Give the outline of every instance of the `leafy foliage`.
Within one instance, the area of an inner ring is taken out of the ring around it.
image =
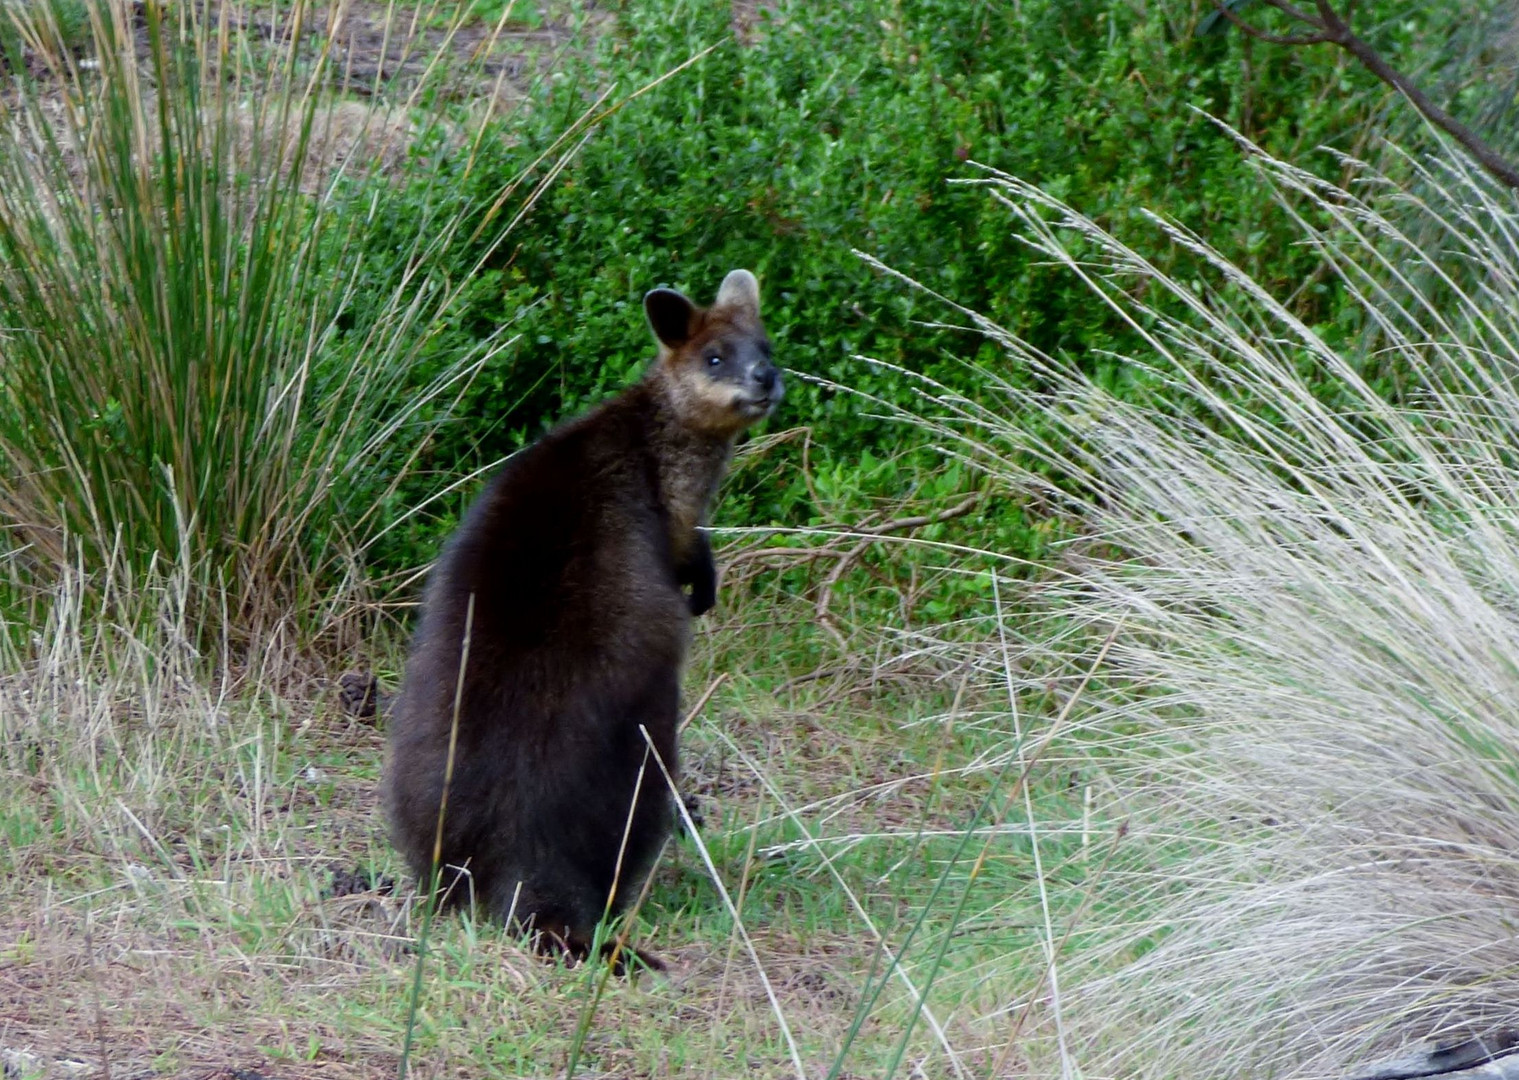
[[[1270,196],[1232,142],[1197,109],[1223,117],[1274,152],[1295,156],[1323,142],[1353,150],[1366,136],[1375,82],[1329,51],[1263,50],[1233,35],[1199,39],[1194,32],[1207,4],[1142,10],[1119,0],[1035,0],[1017,5],[938,0],[859,0],[837,5],[781,3],[734,36],[728,5],[648,0],[622,4],[596,55],[568,65],[520,142],[488,141],[465,155],[439,147],[436,166],[447,179],[400,193],[390,205],[386,237],[404,235],[417,207],[440,195],[472,202],[483,219],[503,178],[529,166],[610,78],[626,93],[712,46],[703,60],[609,115],[490,267],[457,327],[463,341],[522,313],[520,343],[486,368],[461,410],[461,423],[440,434],[428,452],[438,467],[459,473],[523,445],[554,420],[586,406],[634,378],[650,353],[638,301],[646,288],[669,283],[703,298],[730,267],[747,265],[761,276],[768,324],[794,377],[780,423],[808,425],[818,434],[815,463],[900,459],[909,437],[869,416],[858,398],[801,379],[810,376],[901,404],[908,388],[853,358],[861,353],[967,387],[966,362],[1005,363],[972,336],[919,324],[940,310],[865,267],[852,248],[914,271],[924,284],[998,320],[1047,353],[1071,352],[1106,385],[1126,395],[1140,374],[1112,357],[1134,343],[1132,332],[1078,285],[1046,271],[986,201],[945,183],[946,176],[980,174],[972,161],[1035,180],[1121,232],[1141,207],[1158,208],[1200,230],[1266,284],[1290,292],[1300,317],[1327,326],[1341,316],[1334,289],[1279,217],[1262,212]],[[805,523],[836,519],[841,507],[818,506],[789,450],[778,468],[729,492],[724,513],[728,521]],[[415,529],[387,558],[408,561],[444,521]],[[901,471],[855,490],[855,500],[902,489]],[[1186,254],[1171,254],[1163,269],[1190,278]],[[464,266],[479,254],[479,245],[445,257]],[[936,469],[932,455],[907,470]]]
[[[473,488],[462,480],[635,377],[651,353],[638,299],[654,284],[678,285],[703,300],[727,270],[743,264],[761,274],[768,324],[794,377],[780,423],[810,428],[808,437],[775,440],[768,467],[740,470],[723,504],[726,522],[797,525],[856,521],[906,497],[947,506],[968,482],[911,433],[875,418],[870,400],[901,406],[911,390],[861,354],[970,390],[978,363],[1030,388],[1037,384],[973,335],[935,325],[942,308],[866,266],[854,249],[911,270],[929,287],[993,318],[1048,355],[1066,354],[1125,401],[1168,390],[1124,360],[1136,333],[1077,283],[1048,272],[989,203],[945,178],[982,175],[976,163],[1033,179],[1121,235],[1144,206],[1188,222],[1328,337],[1359,333],[1356,311],[1280,218],[1262,212],[1270,194],[1203,109],[1288,159],[1324,142],[1352,150],[1365,141],[1381,88],[1331,50],[1260,49],[1238,35],[1197,36],[1208,3],[1140,7],[1122,0],[1033,0],[1015,5],[936,0],[761,5],[735,30],[733,5],[669,0],[625,1],[585,51],[569,51],[520,117],[470,132],[446,97],[423,86],[407,104],[424,104],[400,176],[356,176],[317,191],[296,180],[325,102],[298,78],[283,81],[247,119],[231,86],[200,70],[167,9],[154,61],[169,92],[153,100],[131,64],[114,80],[81,79],[77,35],[111,33],[115,8],[58,0],[32,19],[6,17],[20,42],[82,88],[66,136],[23,94],[6,159],[11,191],[63,190],[59,212],[25,196],[7,204],[6,389],[7,518],[31,559],[58,562],[73,543],[97,566],[119,541],[135,560],[195,560],[206,585],[341,578],[353,557],[386,572],[425,563]],[[989,505],[967,520],[1000,550],[1037,556],[1049,531],[1028,508]],[[1397,60],[1445,24],[1384,0],[1366,5],[1373,36]],[[484,363],[449,424],[440,393],[507,329],[518,337]],[[1187,251],[1170,251],[1157,265],[1180,280],[1200,281]],[[270,73],[311,62],[260,54]],[[88,169],[76,169],[71,140],[92,147]],[[23,87],[37,73],[12,54]]]

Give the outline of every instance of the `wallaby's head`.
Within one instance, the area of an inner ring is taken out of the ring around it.
[[[780,371],[771,361],[771,346],[760,320],[758,282],[748,270],[738,269],[727,274],[711,307],[703,309],[675,290],[661,288],[650,291],[644,301],[648,321],[661,347],[652,376],[666,385],[682,422],[709,434],[730,437],[768,415],[784,395]]]

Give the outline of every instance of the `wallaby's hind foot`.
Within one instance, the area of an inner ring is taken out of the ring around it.
[[[592,946],[590,941],[561,924],[552,928],[537,930],[533,936],[533,948],[537,954],[549,961],[562,960],[568,968],[578,966],[591,955]],[[603,942],[599,950],[599,957],[612,965],[612,973],[618,977],[626,977],[640,967],[656,972],[665,972],[668,966],[660,959],[647,951],[625,944],[619,948],[617,941]]]
[[[370,672],[346,672],[338,678],[338,696],[340,709],[347,715],[363,719],[373,718],[389,711],[390,697],[381,690],[376,676]]]

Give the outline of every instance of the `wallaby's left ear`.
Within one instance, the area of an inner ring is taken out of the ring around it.
[[[658,288],[648,292],[643,299],[648,323],[661,344],[673,349],[678,348],[690,339],[696,314],[694,306],[689,299],[679,292],[668,288]]]
[[[756,318],[759,314],[759,292],[757,280],[752,273],[745,269],[736,269],[727,274],[722,283],[714,305],[719,308],[739,309]]]

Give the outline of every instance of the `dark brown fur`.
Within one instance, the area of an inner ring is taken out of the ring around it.
[[[752,276],[737,270],[725,281],[714,308],[702,310],[668,289],[650,293],[645,306],[662,348],[645,379],[516,455],[489,484],[437,561],[390,728],[390,752],[384,795],[394,841],[421,882],[430,881],[456,691],[459,686],[455,758],[444,818],[441,887],[451,903],[475,903],[492,915],[541,932],[540,944],[584,957],[597,921],[636,895],[671,826],[668,786],[644,736],[674,775],[680,685],[691,616],[712,606],[716,579],[709,545],[700,529],[738,433],[768,413],[780,395]],[[467,662],[460,667],[472,596]]]

